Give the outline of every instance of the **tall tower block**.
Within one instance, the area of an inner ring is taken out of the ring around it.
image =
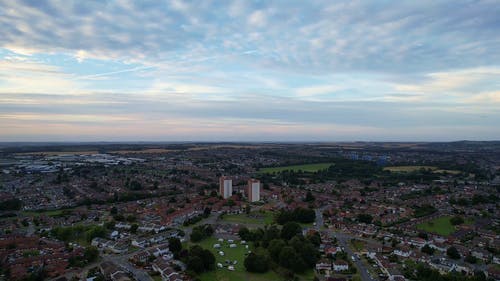
[[[232,196],[232,180],[230,177],[222,176],[219,181],[219,194],[225,199],[226,199]]]
[[[248,188],[247,193],[248,199],[251,203],[252,202],[260,201],[260,181],[255,179],[250,179],[248,182]]]

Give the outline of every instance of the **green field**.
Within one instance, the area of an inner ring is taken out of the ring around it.
[[[392,166],[388,167],[385,167],[384,170],[387,170],[393,172],[412,172],[417,171],[422,169],[431,170],[437,170],[438,168],[434,166]]]
[[[259,225],[272,224],[274,220],[274,213],[272,212],[251,212],[250,215],[244,214],[227,214],[223,216],[223,221],[234,223],[243,224],[254,224]]]
[[[456,170],[451,170],[439,169],[438,167],[432,166],[391,166],[389,167],[385,167],[384,170],[392,172],[405,172],[403,173],[409,172],[413,172],[418,171],[422,169],[434,171],[432,172],[436,173],[460,174],[459,173],[461,172]]]
[[[197,244],[206,249],[210,250],[216,258],[216,263],[220,263],[224,265],[226,260],[232,261],[237,260],[237,264],[234,265],[235,271],[230,271],[226,268],[216,268],[215,270],[199,275],[200,280],[205,281],[221,281],[238,280],[261,281],[266,281],[281,280],[280,276],[273,271],[269,271],[266,273],[262,274],[246,272],[244,264],[245,253],[248,251],[245,246],[240,244],[240,241],[235,241],[238,247],[234,248],[230,248],[226,240],[222,243],[218,242],[216,238],[212,237],[202,241]],[[213,245],[218,243],[222,245],[221,249],[214,249]],[[220,256],[218,252],[220,250],[226,254],[224,256]]]
[[[297,171],[302,170],[300,171],[309,172],[315,172],[329,168],[332,165],[334,165],[334,163],[318,163],[314,164],[295,165],[287,166],[271,167],[263,168],[259,169],[259,173],[278,173],[286,170]]]
[[[455,232],[456,230],[455,226],[452,225],[450,221],[451,216],[444,216],[432,220],[427,222],[422,223],[417,225],[417,229],[423,230],[429,232],[438,234],[443,236],[447,236]]]
[[[354,247],[355,251],[359,252],[362,251],[365,247],[365,245],[366,243],[362,241],[356,239],[351,241],[350,241],[352,246]]]

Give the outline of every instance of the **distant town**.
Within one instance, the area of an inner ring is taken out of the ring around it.
[[[500,142],[461,141],[445,143],[408,142],[282,143],[160,143],[118,144],[104,143],[0,144],[0,280],[125,280],[202,281],[247,280],[254,281],[295,280],[299,281],[386,280],[500,280]]]

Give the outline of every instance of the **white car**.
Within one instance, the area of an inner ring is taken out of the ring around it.
[[[228,270],[233,271],[235,270],[234,266],[228,266]]]
[[[222,256],[224,256],[224,252],[223,251],[219,251],[219,255]]]
[[[223,265],[221,263],[217,263],[217,265],[219,268],[223,268]]]

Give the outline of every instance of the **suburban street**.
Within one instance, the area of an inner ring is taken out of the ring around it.
[[[129,258],[130,254],[127,255],[109,256],[102,257],[104,261],[111,261],[115,263],[128,271],[133,274],[134,278],[139,281],[152,281],[152,279],[147,272],[144,271],[136,268],[128,261],[128,256]]]
[[[347,234],[339,232],[335,232],[328,229],[329,234],[338,239],[339,245],[343,248],[350,258],[354,255],[349,242],[353,237]],[[354,264],[355,264],[361,277],[362,281],[374,281],[377,279],[372,278],[366,266],[359,258],[355,258]],[[325,208],[326,207],[315,209],[316,215],[316,224],[315,229],[320,230],[324,223],[322,214]]]

